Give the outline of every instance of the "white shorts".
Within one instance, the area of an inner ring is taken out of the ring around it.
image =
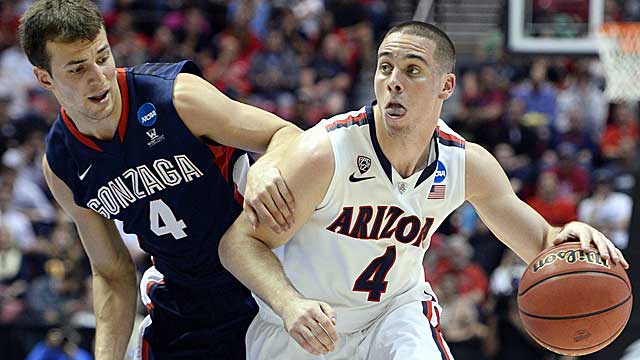
[[[313,355],[304,349],[288,334],[283,326],[266,321],[259,315],[254,319],[247,332],[246,338],[247,348],[247,360],[356,360],[450,360],[454,359],[440,331],[439,321],[441,312],[440,306],[434,301],[414,302],[403,305],[381,317],[370,327],[357,333],[347,334],[339,334],[339,339],[333,352],[323,355]]]

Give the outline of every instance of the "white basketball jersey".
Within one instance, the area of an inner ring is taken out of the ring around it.
[[[372,106],[366,107],[322,121],[331,140],[335,161],[335,172],[324,198],[310,218],[288,243],[274,251],[282,263],[285,273],[297,290],[307,298],[328,302],[337,312],[337,331],[351,333],[365,328],[385,312],[411,301],[430,300],[431,288],[425,283],[422,261],[432,235],[445,218],[464,201],[465,141],[439,119],[433,139],[427,167],[407,178],[399,175],[382,152],[376,137]],[[268,306],[258,299],[262,317],[269,321],[282,322]]]

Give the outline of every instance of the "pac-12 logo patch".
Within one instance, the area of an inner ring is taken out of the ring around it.
[[[437,167],[435,173],[434,183],[440,183],[444,181],[446,177],[447,173],[447,171],[445,165],[440,161],[437,162]]]
[[[357,164],[360,174],[363,174],[368,171],[371,165],[371,160],[369,157],[363,156],[358,156],[357,159]]]
[[[150,127],[154,125],[157,119],[157,114],[155,106],[152,103],[148,102],[140,106],[137,112],[137,117],[140,124],[146,127]]]

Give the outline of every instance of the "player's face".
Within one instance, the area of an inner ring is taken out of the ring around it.
[[[104,29],[101,29],[94,41],[80,40],[71,43],[53,42],[47,42],[46,47],[50,60],[51,74],[42,68],[34,67],[34,72],[40,84],[45,88],[52,91],[67,113],[76,121],[87,121],[91,123],[96,123],[113,115],[115,109],[120,103],[117,85],[115,64]]]
[[[425,121],[425,118],[430,119],[434,127],[441,109],[442,101],[449,97],[455,83],[455,75],[445,73],[434,59],[435,42],[420,36],[401,33],[393,33],[386,37],[380,46],[378,52],[378,59],[375,77],[375,94],[380,112],[383,116],[386,130],[390,133],[413,131],[414,127]]]

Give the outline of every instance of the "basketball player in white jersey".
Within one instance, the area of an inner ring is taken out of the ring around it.
[[[295,224],[287,233],[275,234],[267,228],[253,229],[246,216],[242,214],[220,242],[221,262],[259,298],[260,311],[247,332],[247,359],[256,359],[402,359],[453,360],[440,331],[440,308],[435,295],[423,277],[422,260],[432,235],[447,215],[466,200],[470,201],[489,228],[524,260],[530,262],[542,249],[574,237],[578,237],[585,248],[592,241],[604,257],[629,267],[620,251],[598,231],[583,223],[573,222],[561,228],[554,228],[515,195],[504,172],[492,155],[478,145],[466,142],[439,118],[442,104],[452,93],[455,86],[453,45],[445,33],[431,24],[411,22],[396,26],[388,32],[379,48],[375,84],[376,102],[361,109],[325,120],[299,137],[282,156],[279,167],[296,200]]]

